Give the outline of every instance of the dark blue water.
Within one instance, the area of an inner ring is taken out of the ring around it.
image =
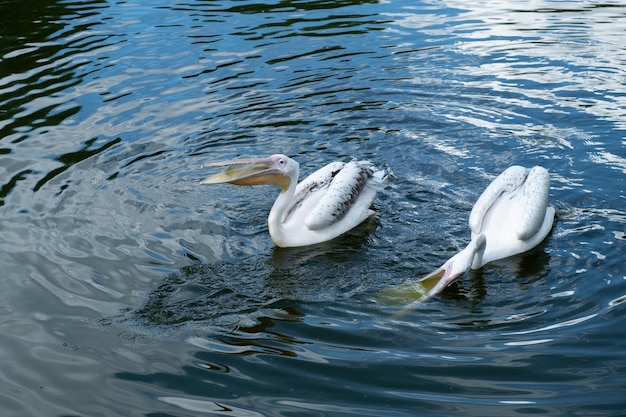
[[[303,1],[161,1],[76,1],[0,2],[0,212],[0,407],[3,416],[494,416],[540,414],[554,416],[620,416],[626,408],[626,342],[624,338],[626,217],[626,83],[626,7],[619,2]],[[393,173],[375,203],[377,217],[335,241],[307,248],[278,249],[269,237],[265,220],[277,189],[197,185],[208,174],[202,163],[225,158],[279,153],[296,158],[305,174],[332,160],[367,159]],[[405,285],[440,265],[469,241],[467,218],[475,199],[495,176],[512,164],[545,166],[552,173],[551,201],[559,213],[550,237],[530,253],[472,271],[438,297],[399,314],[412,295]],[[393,300],[383,295],[400,288]]]

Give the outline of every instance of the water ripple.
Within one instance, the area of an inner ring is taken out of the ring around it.
[[[621,338],[624,287],[623,132],[626,106],[622,76],[626,61],[620,37],[626,21],[624,6],[617,2],[460,2],[290,1],[256,3],[155,0],[151,2],[34,2],[31,7],[4,1],[14,17],[0,26],[0,262],[2,266],[0,321],[3,393],[0,402],[6,415],[132,415],[176,414],[285,415],[289,414],[426,415],[621,413],[624,366]],[[265,190],[230,187],[198,187],[206,160],[284,152],[298,159],[303,175],[334,159],[367,158],[393,172],[374,206],[379,216],[341,239],[320,246],[290,250],[275,249],[267,233],[266,216],[274,199]],[[398,316],[399,305],[381,303],[379,291],[423,276],[463,247],[469,239],[467,216],[480,192],[499,171],[512,164],[547,166],[552,174],[551,200],[559,212],[552,235],[534,251],[467,274],[439,296]]]

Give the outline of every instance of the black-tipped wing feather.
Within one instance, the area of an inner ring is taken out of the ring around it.
[[[346,164],[334,177],[329,185],[327,190],[315,207],[313,211],[307,215],[305,222],[306,226],[312,230],[320,230],[338,221],[343,218],[354,204],[374,173],[369,164],[361,162],[353,161]]]

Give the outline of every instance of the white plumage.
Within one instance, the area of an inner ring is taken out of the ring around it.
[[[541,243],[551,230],[556,210],[548,204],[550,185],[549,173],[545,168],[538,166],[529,169],[519,166],[512,166],[499,175],[485,190],[478,199],[469,215],[469,224],[471,231],[471,242],[462,250],[447,261],[439,268],[422,279],[422,281],[439,279],[436,285],[429,291],[428,296],[432,296],[438,293],[464,273],[471,269],[478,269],[490,262],[526,252]]]
[[[352,229],[373,214],[370,206],[386,178],[384,171],[377,171],[368,161],[333,162],[313,173],[297,184],[299,173],[299,163],[281,153],[267,158],[234,160],[208,164],[204,166],[227,166],[226,170],[203,180],[202,184],[230,183],[237,185],[258,185],[269,184],[281,186],[281,191],[268,216],[268,225],[270,234],[275,244],[281,247],[290,247],[310,245],[330,240]]]

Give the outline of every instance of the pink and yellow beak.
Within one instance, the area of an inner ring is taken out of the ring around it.
[[[205,164],[201,167],[226,167],[222,172],[208,177],[201,181],[200,184],[217,184],[228,183],[236,185],[248,186],[257,185],[278,185],[282,188],[289,183],[289,178],[285,176],[281,170],[276,167],[274,159],[270,158],[264,158],[242,159],[216,162]]]
[[[439,293],[458,278],[458,276],[452,276],[452,262],[448,261],[448,262],[429,274],[422,278],[420,282],[427,290],[428,288],[427,299]]]

